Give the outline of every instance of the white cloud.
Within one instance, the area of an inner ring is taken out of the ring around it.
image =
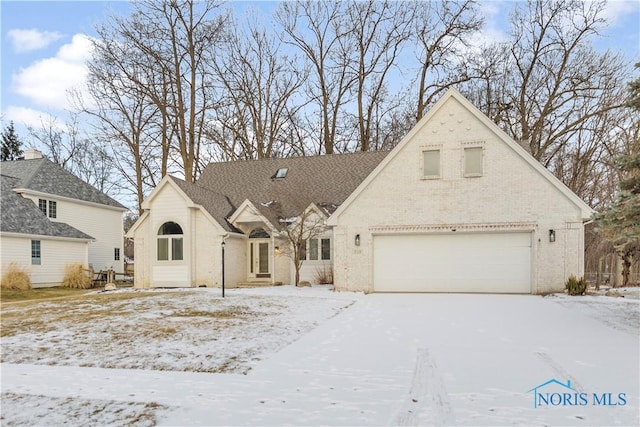
[[[40,128],[43,122],[49,122],[54,118],[48,113],[30,108],[23,107],[9,106],[2,113],[3,122],[13,121],[17,126]]]
[[[42,31],[35,29],[12,29],[7,32],[8,37],[12,40],[13,49],[17,52],[27,52],[44,48],[63,37],[61,33],[56,32]]]
[[[637,0],[632,1],[624,0],[619,0],[615,1],[609,1],[607,2],[603,11],[603,16],[607,21],[611,25],[615,25],[616,21],[625,17],[630,14],[637,14],[640,7],[640,3],[637,2]]]
[[[54,57],[43,59],[35,62],[12,76],[12,87],[13,91],[25,97],[38,106],[59,110],[69,108],[68,91],[72,89],[83,91],[87,73],[85,62],[90,58],[92,46],[91,41],[85,34],[75,34],[72,39],[71,43],[63,45]]]

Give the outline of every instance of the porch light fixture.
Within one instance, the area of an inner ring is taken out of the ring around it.
[[[221,273],[222,277],[222,298],[226,297],[225,296],[225,240],[223,239],[221,243],[222,267]]]
[[[355,246],[360,246],[360,236],[361,235],[357,234],[355,236]]]
[[[550,229],[549,232],[549,242],[555,242],[556,238],[555,230],[554,229]]]

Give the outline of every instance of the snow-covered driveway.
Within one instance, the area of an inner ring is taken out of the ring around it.
[[[149,403],[167,407],[159,421],[164,425],[638,425],[640,421],[640,395],[638,301],[593,296],[593,302],[562,297],[516,296],[501,295],[389,294],[358,295],[336,294],[339,298],[353,298],[356,302],[299,339],[256,365],[247,375],[131,370],[2,364],[2,393]],[[534,406],[534,394],[527,391],[552,379],[565,383],[569,380],[576,393],[585,393],[587,404]],[[288,292],[284,290],[231,290],[230,298],[240,298],[248,292]],[[619,328],[610,318],[605,322],[592,318],[599,313],[608,316],[621,311]],[[620,403],[619,394],[624,392],[625,405],[603,405],[602,394],[612,393],[608,403]],[[594,405],[592,394],[597,393],[598,405]]]

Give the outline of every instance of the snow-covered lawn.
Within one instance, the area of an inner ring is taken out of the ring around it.
[[[79,298],[38,303],[6,305],[2,311],[2,338],[1,361],[5,363],[59,365],[92,367],[230,373],[245,373],[265,354],[277,351],[353,302],[348,299],[331,298],[332,293],[324,292],[323,298],[289,292],[286,296],[246,293],[241,297],[221,298],[220,290],[204,289],[159,292],[133,289],[92,294]]]
[[[133,298],[123,297],[97,302],[100,294],[67,306],[41,302],[31,314],[32,322],[5,328],[5,322],[23,315],[19,304],[2,306],[2,425],[484,425],[640,425],[640,299],[599,296],[575,297],[562,296],[375,294],[332,293],[325,287],[303,288],[279,287],[275,288],[230,290],[223,302],[218,290],[200,289]],[[534,395],[529,390],[552,379],[571,384],[577,393],[586,393],[588,404],[534,408]],[[592,394],[611,394],[614,405],[593,404]],[[91,327],[76,325],[71,314],[90,320]],[[622,392],[626,405],[617,400]]]

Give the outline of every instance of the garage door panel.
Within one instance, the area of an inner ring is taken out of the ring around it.
[[[422,235],[382,235],[374,236],[374,287],[375,291],[400,292],[477,292],[530,293],[531,271],[531,233],[493,233],[489,234]]]

